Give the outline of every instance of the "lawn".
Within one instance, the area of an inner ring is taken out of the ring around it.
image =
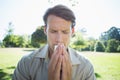
[[[0,80],[11,80],[11,77],[14,70],[18,62],[22,56],[28,53],[33,50],[35,49],[20,48],[0,48]]]
[[[88,56],[88,58],[92,63],[94,67],[96,76],[97,76],[97,80],[120,80],[120,53],[107,53],[93,52],[82,52],[87,58]]]
[[[97,80],[120,80],[120,54],[116,53],[106,53],[90,52],[80,52],[84,55],[91,61],[94,67],[96,76],[97,76]],[[29,53],[35,49],[23,48],[0,48],[0,80],[11,80],[11,77],[14,70],[16,66],[18,61],[19,61],[22,56],[28,53]]]

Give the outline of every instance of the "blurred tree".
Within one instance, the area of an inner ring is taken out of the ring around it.
[[[119,45],[118,41],[120,41],[120,28],[117,28],[113,26],[114,27],[112,27],[107,31],[101,34],[100,39],[102,42],[103,43],[104,43],[106,50],[104,51],[109,52],[118,52],[119,50],[118,43]]]
[[[13,35],[8,35],[3,39],[3,43],[5,47],[18,47],[18,42],[17,44],[18,38],[18,36],[16,36],[12,34]]]
[[[120,41],[119,41],[115,39],[110,39],[109,41],[108,39],[107,45],[106,52],[118,52],[119,50]]]
[[[113,27],[112,26],[109,30],[101,34],[100,39],[100,40],[105,41],[107,41],[111,39],[115,39],[120,41],[120,28]]]
[[[3,45],[6,47],[13,47],[17,44],[13,42],[13,38],[15,38],[13,34],[13,30],[14,31],[12,22],[9,22],[8,25],[8,29],[5,31],[7,31],[6,35],[3,40]]]
[[[105,51],[105,47],[103,43],[99,41],[97,41],[95,45],[94,50],[100,52],[104,52]]]
[[[21,37],[20,35],[18,39],[19,47],[31,47],[30,40],[28,35],[22,35]]]
[[[3,38],[3,43],[5,47],[28,47],[30,43],[27,42],[29,41],[24,38],[26,38],[23,34],[22,36],[18,35],[14,35],[13,34],[5,36],[4,40]]]
[[[87,46],[89,50],[90,51],[94,51],[95,44],[97,40],[91,37],[89,37],[87,41]]]
[[[3,40],[3,45],[6,47],[24,47],[28,46],[29,43],[27,41],[29,40],[26,40],[26,36],[27,38],[28,36],[21,35],[23,36],[18,35],[14,35],[13,32],[14,30],[12,22],[9,22],[7,31],[6,35]]]
[[[13,22],[9,22],[8,24],[7,35],[12,35],[14,31],[13,25],[14,26],[12,23]]]
[[[40,47],[40,44],[43,44],[47,42],[47,38],[45,34],[44,33],[44,26],[40,26],[35,30],[37,31],[33,32],[31,40],[31,42],[34,48],[35,47]]]
[[[74,36],[71,40],[70,47],[71,47],[80,51],[81,51],[82,48],[85,48],[86,44],[85,45],[85,41],[83,37],[80,32],[75,32]]]
[[[117,51],[120,52],[120,45],[117,47]]]
[[[4,46],[2,41],[0,41],[0,48],[3,48]]]
[[[108,32],[108,39],[115,39],[120,41],[120,28],[112,27]]]

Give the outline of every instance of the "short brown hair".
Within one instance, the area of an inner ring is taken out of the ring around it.
[[[76,26],[75,25],[75,19],[76,19],[74,14],[72,10],[71,10],[67,7],[63,5],[57,5],[53,7],[48,9],[44,15],[43,18],[45,25],[46,27],[47,25],[47,19],[49,15],[54,15],[62,18],[68,21],[71,21],[72,23],[72,27]]]

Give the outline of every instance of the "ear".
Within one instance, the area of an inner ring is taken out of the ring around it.
[[[75,30],[74,26],[72,29],[72,34],[74,34]]]
[[[44,26],[44,34],[47,35],[47,28],[48,27]]]
[[[75,28],[73,26],[72,31],[71,37],[72,36],[73,37],[74,36]]]

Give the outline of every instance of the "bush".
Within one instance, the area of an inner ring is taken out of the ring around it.
[[[118,52],[120,52],[120,44],[117,49]]]
[[[108,39],[107,45],[106,52],[118,52],[119,50],[120,41],[119,41],[115,39],[110,39],[109,41]]]
[[[44,33],[44,26],[39,26],[36,30],[36,31],[32,33],[31,38],[31,43],[33,47],[40,47],[41,45],[39,44],[43,44],[47,43],[47,38],[45,34]]]
[[[28,41],[26,39],[27,36],[13,35],[14,34],[5,36],[5,38],[3,40],[3,45],[6,47],[25,47],[29,45]]]
[[[94,50],[100,52],[104,52],[105,51],[105,47],[102,42],[98,41],[97,41],[95,45]]]

